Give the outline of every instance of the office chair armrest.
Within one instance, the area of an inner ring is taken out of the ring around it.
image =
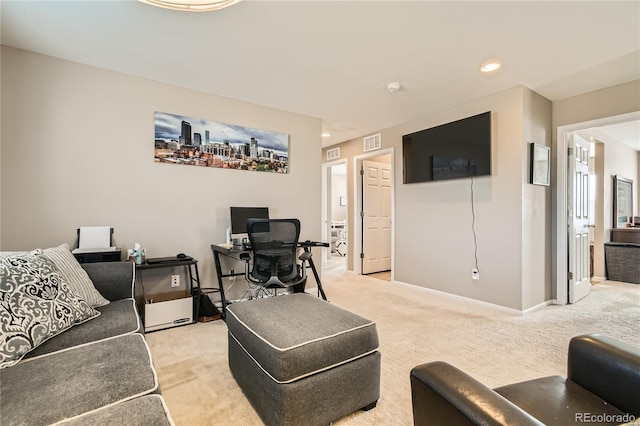
[[[312,253],[310,252],[304,252],[299,256],[299,260],[303,261],[304,262],[308,261],[312,256]]]
[[[250,261],[251,257],[252,256],[248,253],[240,253],[239,257],[240,257],[241,260],[247,263]]]

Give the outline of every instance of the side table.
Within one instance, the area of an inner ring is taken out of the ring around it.
[[[165,328],[173,327],[178,325],[191,324],[196,322],[199,314],[200,281],[197,260],[191,258],[187,258],[183,260],[177,259],[154,263],[145,262],[141,264],[136,264],[136,272],[138,270],[144,293],[144,284],[142,281],[142,271],[153,269],[184,267],[188,275],[188,284],[187,297],[171,298],[168,299],[154,300],[154,303],[147,303],[147,295],[143,295],[145,300],[143,314],[146,310],[146,306],[152,304],[158,306],[164,304],[167,308],[167,314],[164,322],[156,324],[149,325],[145,317],[145,331],[153,331]],[[185,302],[183,299],[190,299],[190,309],[191,319],[181,316],[179,311]]]

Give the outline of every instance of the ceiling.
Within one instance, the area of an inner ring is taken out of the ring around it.
[[[608,143],[613,142],[618,143],[622,143],[635,150],[640,152],[640,120],[633,120],[617,124],[605,125],[586,129],[575,132],[587,140],[594,141],[596,140],[601,142]]]
[[[135,1],[23,1],[1,0],[0,7],[2,44],[174,85],[323,119],[323,129],[333,136],[323,139],[323,147],[356,138],[520,85],[528,87],[552,101],[640,78],[640,1],[468,1],[281,1],[247,0],[220,11],[200,13],[168,11]],[[479,73],[480,64],[488,58],[499,58],[504,67],[491,75]],[[401,89],[393,94],[386,90],[389,82],[400,82]]]

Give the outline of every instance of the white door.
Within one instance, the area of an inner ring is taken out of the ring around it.
[[[574,134],[570,134],[568,165],[568,187],[567,191],[568,197],[568,246],[569,250],[568,263],[568,303],[575,303],[589,293],[591,285],[590,280],[590,251],[589,228],[589,142]]]
[[[363,180],[363,207],[362,218],[363,234],[362,273],[366,274],[391,270],[391,204],[392,175],[390,164],[367,160],[363,160],[361,173]]]

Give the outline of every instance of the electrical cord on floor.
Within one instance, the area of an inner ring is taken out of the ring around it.
[[[478,260],[478,250],[477,235],[475,229],[475,223],[476,215],[475,217],[474,196],[474,180],[471,176],[471,201],[472,223],[472,229],[474,240],[474,249],[475,267],[479,273]]]
[[[228,279],[231,284],[225,291],[230,291],[234,286],[236,282],[236,278],[235,276],[233,277],[229,277]]]
[[[253,293],[251,291],[247,290],[241,296],[238,301],[252,300],[254,297]]]

